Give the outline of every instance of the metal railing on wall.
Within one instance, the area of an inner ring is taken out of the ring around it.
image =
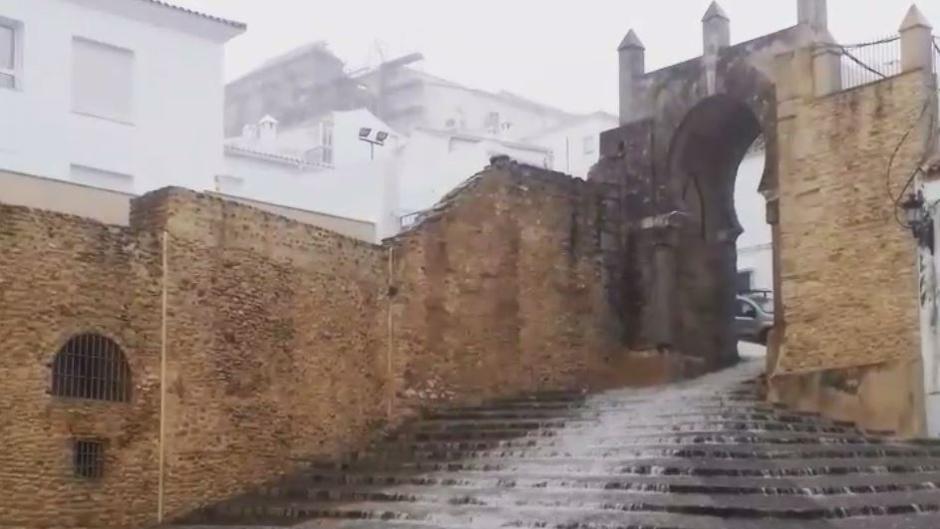
[[[901,35],[894,35],[877,40],[855,44],[832,44],[828,45],[841,52],[842,89],[847,89],[882,80],[902,73],[901,48]]]

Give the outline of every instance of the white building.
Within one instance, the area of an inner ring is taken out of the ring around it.
[[[173,184],[200,190],[212,188],[213,177],[222,171],[223,131],[223,44],[244,31],[245,25],[190,11],[155,0],[0,0],[0,115],[5,126],[0,127],[0,171],[37,176],[136,194]]]
[[[413,131],[406,145],[401,152],[403,166],[398,179],[398,197],[395,201],[397,214],[403,226],[407,226],[417,214],[431,207],[453,189],[486,167],[494,156],[506,155],[517,161],[544,168],[551,168],[551,150],[537,145],[462,132],[418,128]]]
[[[763,148],[753,148],[745,157],[739,167],[735,187],[735,208],[739,222],[744,230],[737,242],[738,254],[739,290],[746,286],[752,290],[773,291],[773,262],[771,226],[766,222],[766,199],[758,190],[765,168],[765,152]]]
[[[601,112],[580,116],[509,93],[475,89],[425,73],[412,65],[423,57],[415,53],[354,74],[344,74],[342,61],[331,54],[323,43],[304,46],[277,57],[228,86],[228,128],[243,131],[240,137],[226,139],[226,166],[217,188],[223,193],[375,223],[377,239],[393,235],[461,183],[486,167],[493,156],[506,155],[518,161],[584,178],[599,158],[599,133],[617,127],[618,117]],[[359,140],[360,129],[389,133],[383,146],[375,147]],[[322,111],[329,106],[342,110]]]
[[[392,236],[415,214],[432,206],[449,191],[485,167],[493,156],[506,155],[523,162],[543,167],[549,166],[551,159],[549,150],[538,146],[460,132],[417,128],[407,137],[401,136],[365,109],[346,112],[335,112],[289,129],[279,130],[276,120],[268,115],[256,125],[246,126],[242,137],[226,139],[224,173],[217,177],[215,190],[225,195],[310,211],[338,218],[373,224],[373,242]],[[389,133],[381,146],[360,141],[360,129],[369,129],[373,140],[377,132]]]
[[[603,111],[590,114],[571,117],[552,127],[540,131],[522,140],[548,149],[553,157],[549,168],[585,179],[590,170],[599,160],[599,145],[600,133],[619,127],[619,117]]]

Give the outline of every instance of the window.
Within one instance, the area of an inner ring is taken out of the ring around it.
[[[134,95],[133,78],[134,56],[132,51],[76,37],[73,41],[72,86],[72,110],[77,113],[128,123],[133,123],[133,103]]]
[[[499,112],[489,112],[485,118],[484,127],[486,130],[494,134],[498,134],[500,131],[500,116]]]
[[[753,270],[744,270],[742,271],[738,271],[736,275],[736,288],[738,293],[747,293],[752,290]]]
[[[736,316],[737,318],[752,319],[756,319],[758,315],[757,310],[752,304],[746,301],[739,299],[737,301]]]
[[[334,123],[330,120],[321,122],[320,126],[321,150],[322,157],[321,158],[322,163],[329,165],[333,165],[333,158],[334,151],[333,147],[334,143]]]
[[[87,479],[100,479],[104,473],[104,443],[99,440],[75,440],[73,443],[73,467],[76,477]]]
[[[590,135],[583,138],[583,151],[585,155],[593,155],[596,151],[596,141],[594,135]]]
[[[119,346],[110,339],[100,335],[88,333],[73,337],[58,351],[52,366],[52,383],[51,394],[58,397],[120,402],[129,402],[131,394],[131,375],[129,366]]]
[[[21,24],[6,19],[0,18],[0,88],[15,89],[19,87],[20,81],[18,72],[21,54]]]

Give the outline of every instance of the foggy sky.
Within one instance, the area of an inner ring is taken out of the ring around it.
[[[646,46],[649,71],[701,54],[701,18],[711,0],[170,0],[176,4],[247,23],[248,31],[227,46],[226,78],[236,78],[272,56],[309,42],[322,39],[352,69],[378,63],[380,47],[388,58],[418,50],[425,55],[425,71],[475,87],[493,90],[505,89],[574,112],[617,111],[617,45],[628,29],[635,28]],[[839,40],[846,43],[866,41],[896,33],[911,0],[829,0],[830,29]],[[796,23],[796,0],[722,0],[722,4],[731,19],[733,42],[739,42],[790,26]],[[940,31],[940,0],[924,0],[918,5]]]

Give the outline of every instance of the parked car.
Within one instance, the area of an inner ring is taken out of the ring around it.
[[[763,345],[767,344],[769,333],[774,325],[773,299],[768,293],[760,292],[742,294],[737,296],[735,314],[735,332],[739,340]]]

